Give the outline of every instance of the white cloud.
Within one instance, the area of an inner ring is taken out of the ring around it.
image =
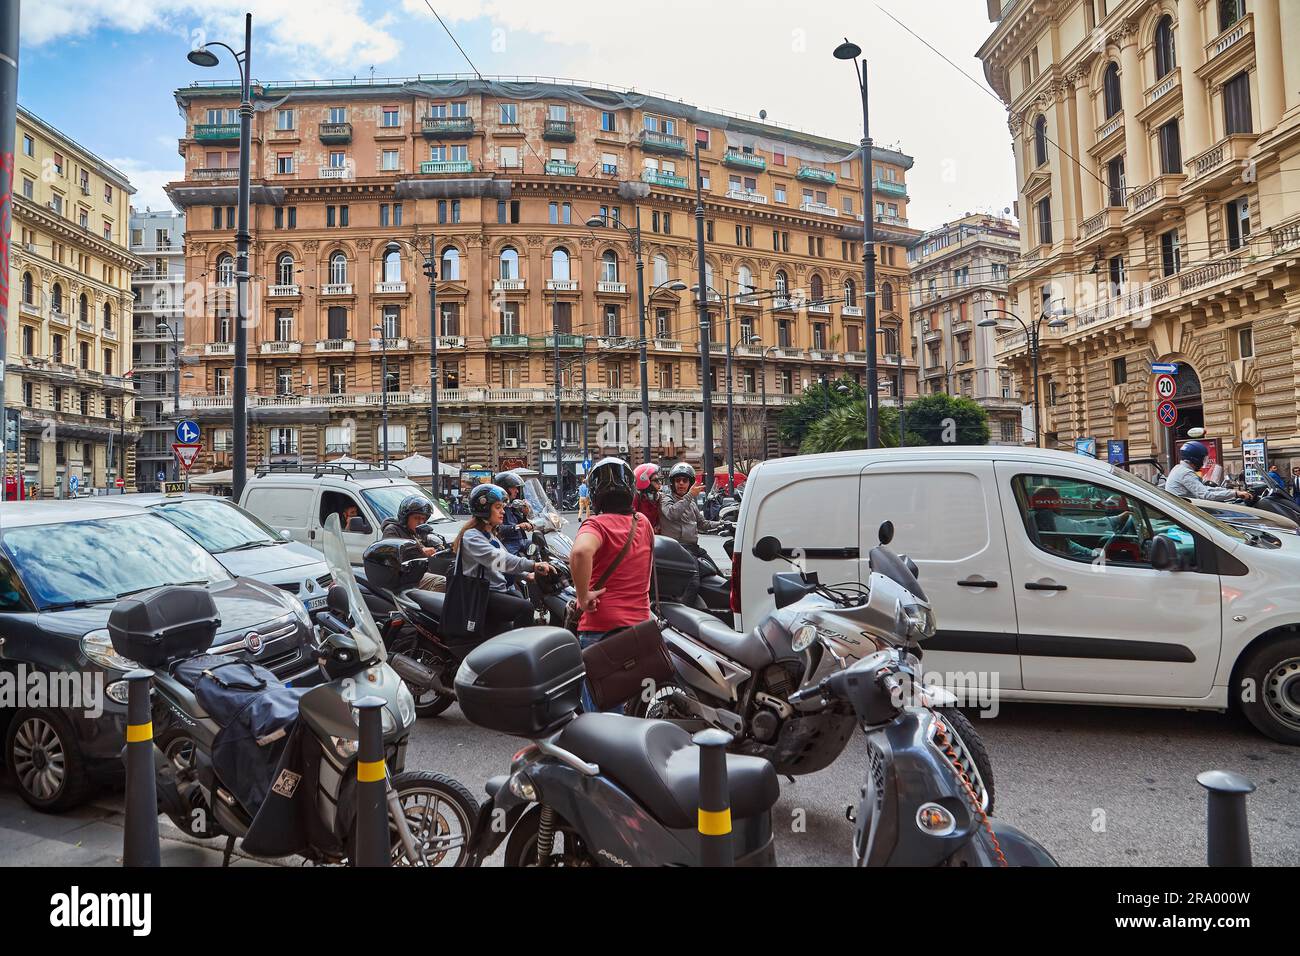
[[[387,30],[391,18],[374,19],[363,13],[361,0],[249,0],[237,6],[225,0],[44,0],[24,5],[22,24],[23,41],[34,46],[87,35],[104,28],[136,33],[153,29],[183,36],[190,45],[205,39],[221,40],[237,48],[242,46],[243,12],[252,12],[255,34],[254,75],[257,71],[258,53],[283,56],[314,67],[355,68],[356,63],[381,64],[397,57],[401,43]]]
[[[150,168],[141,160],[130,158],[111,158],[107,161],[127,176],[136,192],[131,198],[131,206],[142,211],[147,208],[168,211],[174,209],[163,188],[168,183],[182,179],[184,174],[183,167],[179,159],[175,168],[169,169]]]

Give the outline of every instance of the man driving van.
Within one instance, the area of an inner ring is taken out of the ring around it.
[[[1199,499],[1215,501],[1233,501],[1239,499],[1249,500],[1251,496],[1248,491],[1212,487],[1205,484],[1199,474],[1208,455],[1208,448],[1200,441],[1188,441],[1179,448],[1180,461],[1169,473],[1164,487],[1169,493],[1190,499]]]

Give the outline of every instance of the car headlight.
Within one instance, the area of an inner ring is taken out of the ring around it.
[[[90,660],[101,667],[125,672],[141,668],[140,664],[117,653],[112,644],[111,638],[107,629],[99,629],[87,633],[81,638],[80,645],[82,653]]]
[[[808,648],[817,639],[817,631],[814,625],[806,623],[795,630],[792,637],[791,646],[793,651],[797,653],[802,652]]]
[[[912,604],[903,606],[904,616],[911,631],[922,637],[927,638],[934,635],[936,628],[935,620],[932,610],[926,605]]]

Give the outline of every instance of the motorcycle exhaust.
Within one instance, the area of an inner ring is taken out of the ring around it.
[[[449,692],[441,683],[436,673],[431,669],[404,654],[397,653],[390,656],[388,662],[401,679],[410,686],[424,690],[432,689],[444,694]]]

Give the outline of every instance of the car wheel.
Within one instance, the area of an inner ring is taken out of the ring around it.
[[[67,810],[84,802],[95,789],[87,773],[85,760],[71,723],[61,714],[50,709],[21,709],[14,714],[5,737],[5,761],[21,797],[32,807],[45,812],[57,812]]]
[[[1267,736],[1282,743],[1300,745],[1300,636],[1265,642],[1253,649],[1243,661],[1239,672],[1242,690],[1241,706],[1244,714],[1257,729]]]

